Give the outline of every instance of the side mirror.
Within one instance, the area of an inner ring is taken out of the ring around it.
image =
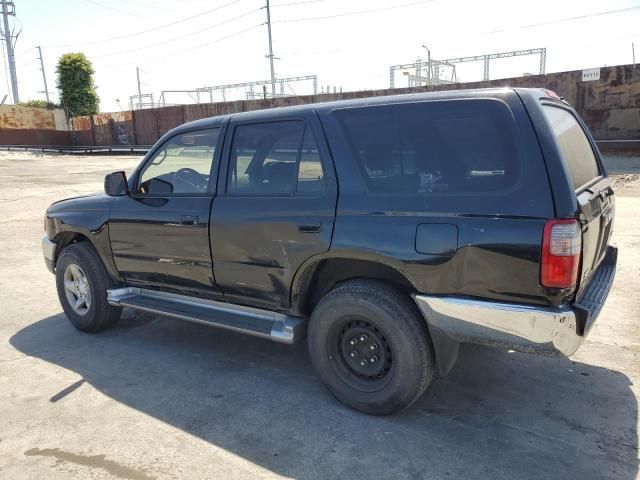
[[[104,188],[106,195],[111,196],[125,196],[129,194],[129,190],[127,181],[126,176],[124,171],[119,171],[106,175],[104,183]]]

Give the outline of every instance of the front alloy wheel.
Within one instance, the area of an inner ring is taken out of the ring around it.
[[[83,241],[66,246],[60,254],[55,266],[58,296],[66,316],[73,325],[80,330],[87,332],[97,332],[110,327],[116,323],[120,316],[121,308],[110,305],[107,298],[107,290],[114,287],[118,284],[109,276],[99,256],[89,242]]]
[[[64,273],[64,282],[65,294],[71,308],[79,315],[86,315],[91,306],[91,291],[87,277],[81,267],[73,263],[71,263],[66,266]]]

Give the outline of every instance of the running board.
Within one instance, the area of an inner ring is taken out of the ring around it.
[[[303,338],[306,333],[306,319],[265,310],[170,293],[131,287],[124,287],[107,290],[107,299],[110,305],[120,306],[199,323],[260,337],[267,338],[280,343],[292,344]]]

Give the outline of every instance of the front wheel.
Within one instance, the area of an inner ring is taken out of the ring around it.
[[[65,313],[70,322],[78,329],[87,332],[97,332],[113,326],[120,318],[121,308],[112,306],[107,301],[107,289],[116,285],[109,276],[100,258],[92,247],[87,242],[79,242],[65,248],[60,255],[56,264],[56,282],[59,299]]]
[[[435,369],[435,358],[425,322],[410,298],[391,287],[379,282],[367,280],[360,280],[343,283],[323,297],[314,310],[309,323],[308,340],[310,354],[313,365],[323,382],[337,399],[348,406],[366,413],[380,415],[392,414],[408,407],[420,398],[434,377]]]

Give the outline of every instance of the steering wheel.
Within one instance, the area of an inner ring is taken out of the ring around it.
[[[186,167],[178,170],[174,173],[173,180],[174,192],[180,193],[201,192],[205,192],[208,187],[208,179],[202,174],[191,168]]]

